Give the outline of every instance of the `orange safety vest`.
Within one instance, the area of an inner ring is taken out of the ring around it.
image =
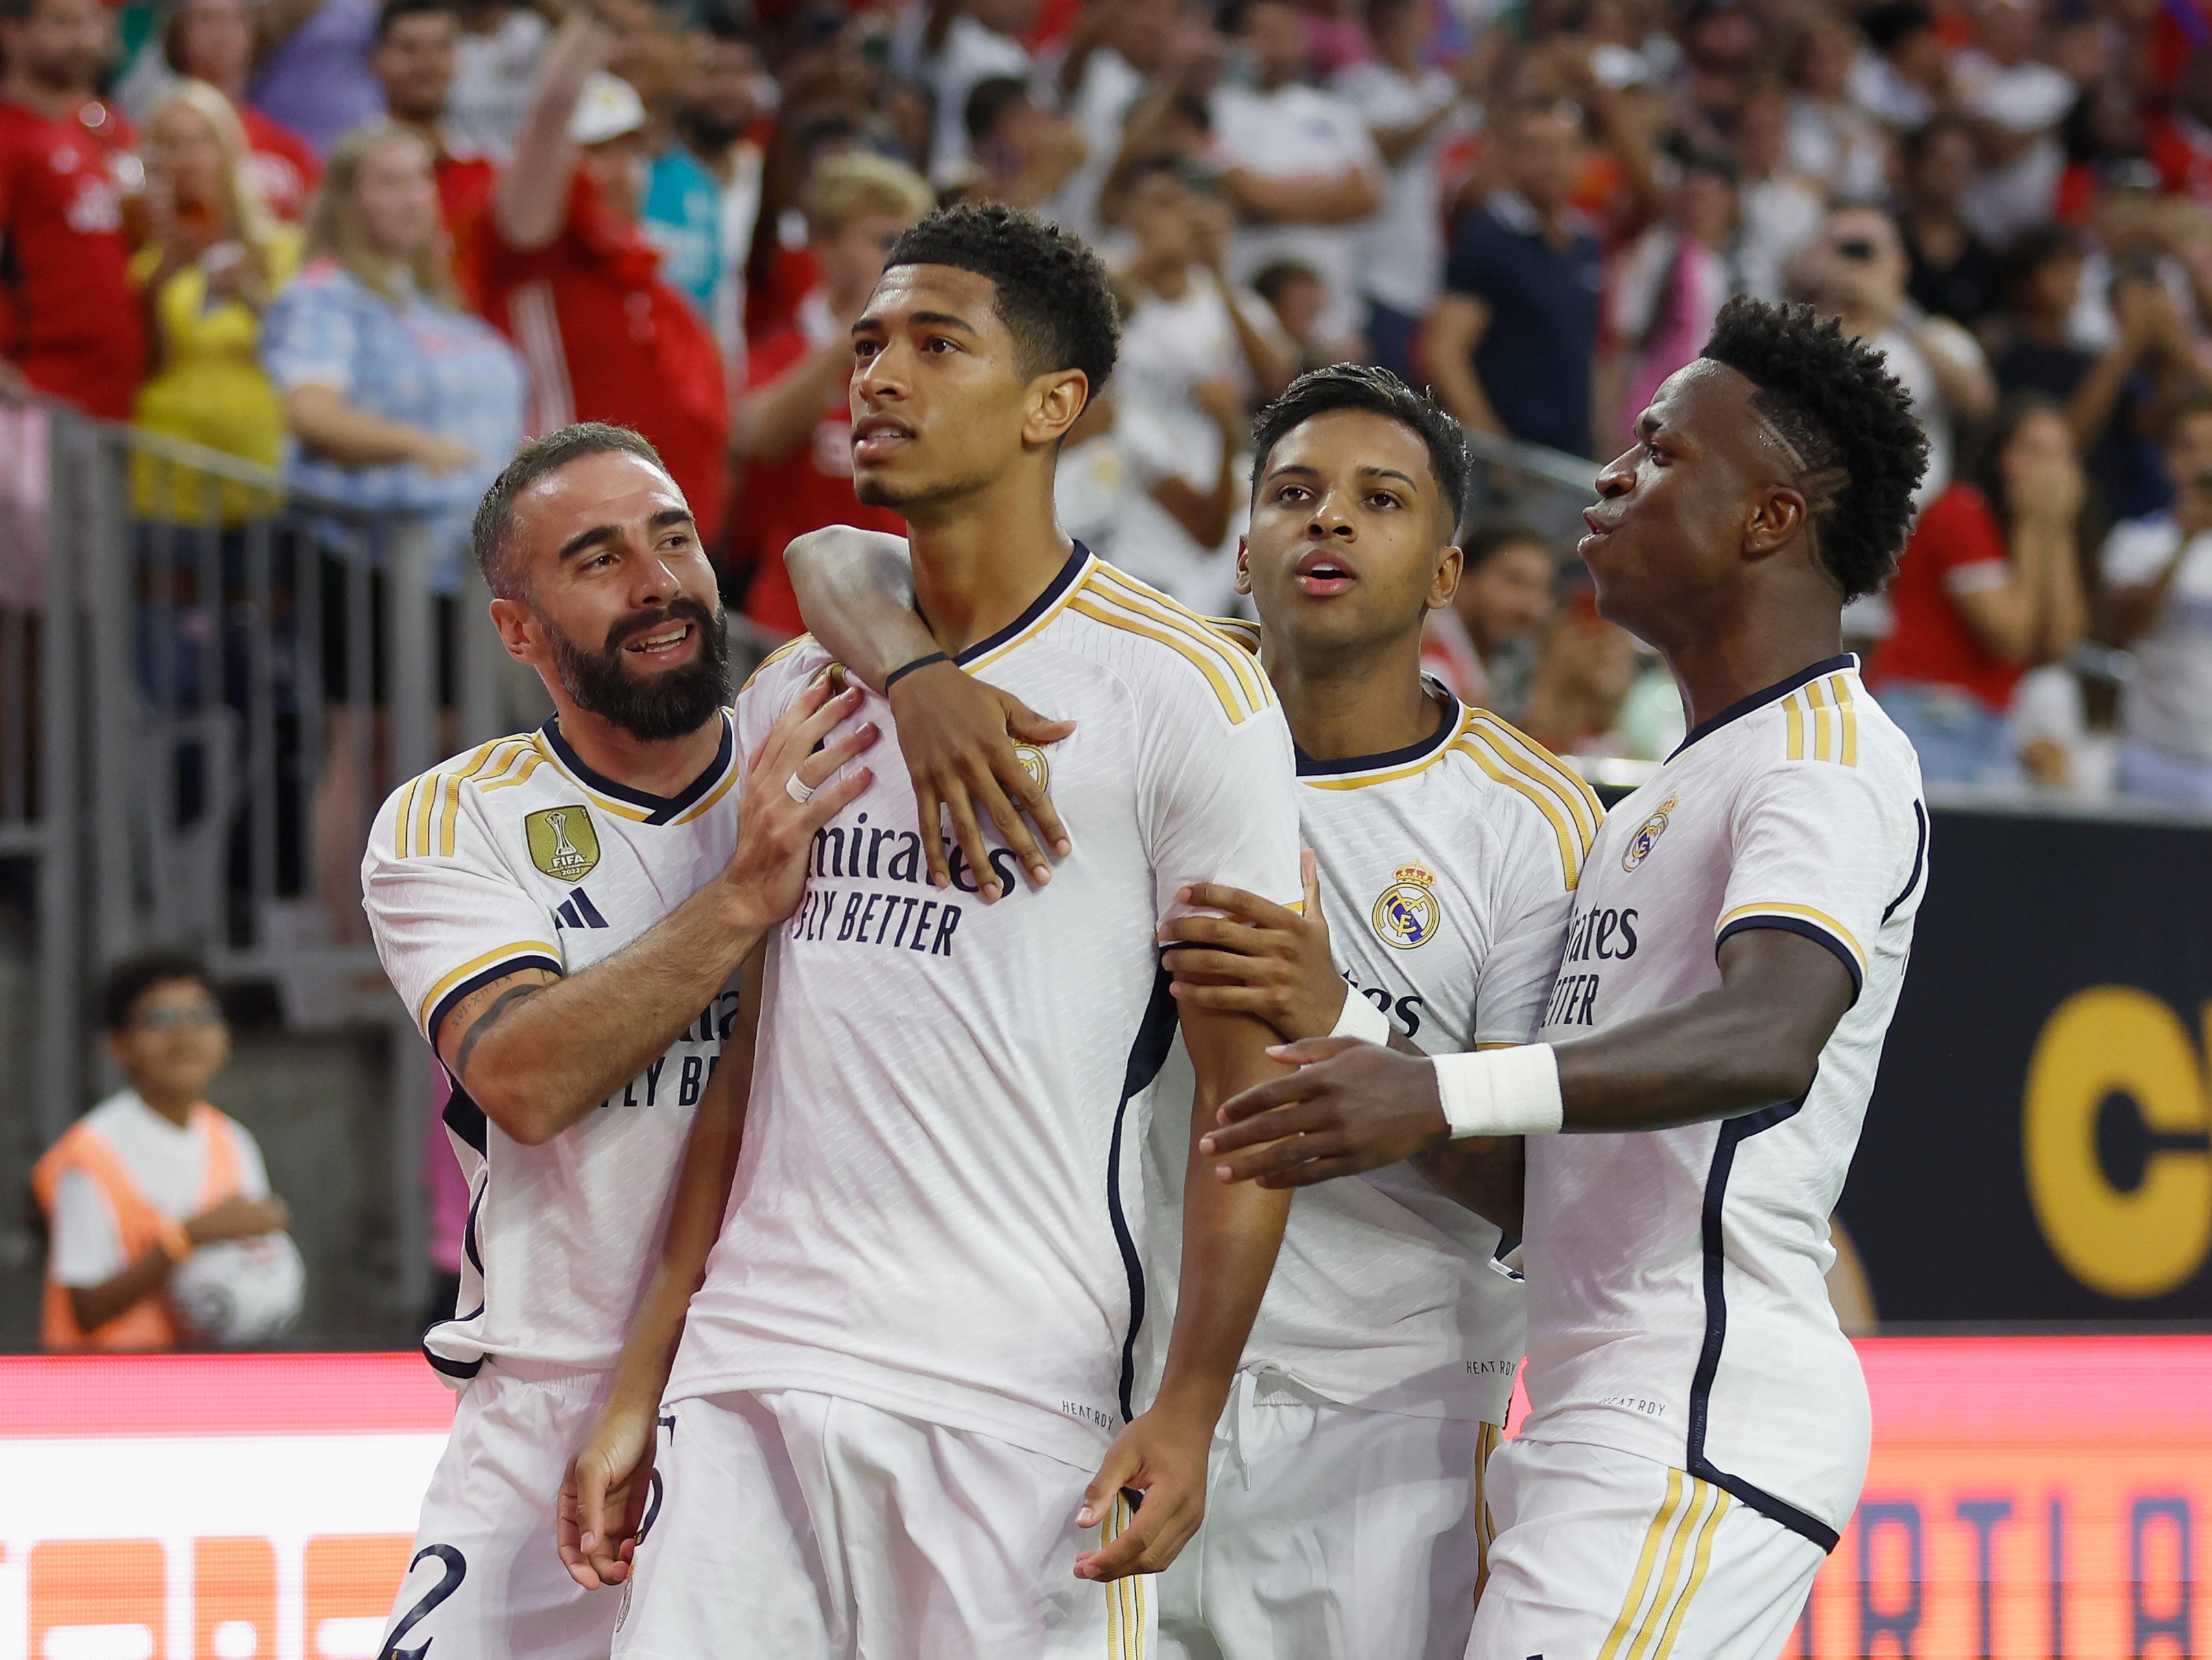
[[[84,1173],[105,1198],[116,1223],[125,1263],[133,1263],[157,1243],[169,1220],[151,1203],[110,1142],[82,1120],[63,1135],[33,1167],[33,1189],[51,1224],[61,1177],[70,1169]],[[42,1316],[41,1346],[48,1351],[164,1351],[178,1347],[180,1336],[165,1295],[150,1295],[88,1334],[77,1325],[69,1291],[48,1273]],[[205,1102],[192,1107],[186,1123],[202,1146],[204,1175],[198,1207],[203,1211],[239,1191],[240,1176],[235,1145],[223,1115]]]

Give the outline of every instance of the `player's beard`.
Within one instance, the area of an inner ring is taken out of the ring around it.
[[[604,648],[594,651],[578,643],[541,613],[538,617],[550,645],[557,678],[574,704],[644,742],[665,741],[695,733],[732,699],[725,623],[719,606],[713,613],[695,599],[679,597],[663,608],[630,614],[611,626]],[[691,661],[672,669],[641,675],[623,662],[624,642],[678,620],[690,622],[701,635],[701,651]]]

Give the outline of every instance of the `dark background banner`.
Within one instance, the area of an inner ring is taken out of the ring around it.
[[[1861,1253],[1883,1322],[2212,1320],[2212,1165],[2206,1054],[2212,1018],[2212,828],[1945,810],[1934,813],[1931,886],[1919,914],[1912,961],[1840,1213]]]

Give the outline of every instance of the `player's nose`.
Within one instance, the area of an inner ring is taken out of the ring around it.
[[[1634,462],[1637,451],[1632,447],[1603,465],[1598,472],[1595,482],[1596,489],[1601,497],[1610,498],[1626,494],[1633,487],[1636,473]]]

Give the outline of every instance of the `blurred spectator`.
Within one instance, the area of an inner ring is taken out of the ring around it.
[[[2193,378],[2194,341],[2176,303],[2149,262],[2132,261],[2111,287],[2116,337],[2104,352],[2094,354],[2074,343],[2070,325],[2078,313],[2084,266],[2080,239],[2066,226],[2043,226],[2021,235],[2004,257],[2003,311],[1992,330],[1995,374],[2003,392],[2037,392],[2064,403],[2077,445],[2084,456],[2100,511],[2114,517],[2136,516],[2154,502],[2160,492],[2156,463],[2140,429],[2157,430],[2166,409]]]
[[[1104,230],[1099,211],[1101,192],[1122,144],[1128,116],[1155,76],[1161,86],[1179,82],[1190,61],[1210,44],[1211,24],[1179,0],[1089,0],[1074,27],[1056,75],[1064,112],[1073,120],[1085,144],[1085,156],[1052,204],[1050,217],[1087,240],[1097,242]]]
[[[491,158],[477,152],[448,121],[448,106],[455,79],[459,19],[452,0],[386,0],[378,15],[372,64],[384,94],[389,119],[415,131],[433,152],[444,228],[451,242],[455,271],[472,299],[477,283],[471,262],[479,256],[477,227],[489,210],[499,171]]]
[[[2065,658],[2082,636],[2086,612],[2076,539],[2086,488],[2064,408],[2051,398],[2023,393],[2007,399],[1969,468],[1921,514],[1888,593],[1895,626],[1874,660],[1869,678],[1885,709],[1914,742],[1924,776],[1932,781],[2003,784],[2021,779],[2019,749],[2008,720],[2015,689],[2026,668]]]
[[[1908,295],[1923,311],[1971,325],[1993,307],[1997,299],[1998,257],[1968,222],[1961,206],[1976,170],[1976,138],[1972,125],[1956,117],[1938,117],[1906,138],[1901,149],[1902,189],[1899,228],[1911,265]]]
[[[1787,105],[1788,154],[1792,166],[1831,195],[1852,199],[1870,199],[1884,192],[1887,169],[1887,143],[1878,120],[1851,97],[1852,71],[1864,46],[1861,38],[1847,21],[1832,15],[1815,14],[1802,28],[1790,54],[1790,79],[1793,90]]]
[[[1949,67],[1957,105],[1976,125],[1980,137],[1980,173],[1964,196],[1961,209],[1982,239],[2000,246],[2029,227],[2048,221],[2054,209],[2065,161],[2058,131],[2076,101],[2080,91],[2065,75],[2036,56],[2045,45],[2043,23],[2035,0],[1980,0],[1976,10],[1977,44],[1958,53]]]
[[[470,0],[458,7],[461,27],[454,46],[454,70],[446,112],[454,143],[503,164],[511,155],[526,110],[538,63],[550,32],[544,16],[532,6],[498,0]]]
[[[1359,289],[1362,228],[1383,201],[1384,164],[1361,112],[1348,99],[1304,82],[1309,66],[1304,15],[1290,0],[1236,0],[1222,14],[1243,78],[1224,80],[1211,97],[1212,159],[1221,172],[1222,190],[1241,221],[1230,259],[1231,277],[1249,283],[1263,267],[1283,259],[1296,260],[1316,273],[1327,294],[1319,329],[1330,339],[1355,336],[1362,322]]]
[[[1917,498],[1923,505],[1940,495],[1950,482],[1954,463],[1955,424],[1984,420],[1994,411],[1997,391],[1981,349],[1971,334],[1948,319],[1928,317],[1907,301],[1905,287],[1909,269],[1895,223],[1886,210],[1871,206],[1844,206],[1830,212],[1820,236],[1800,258],[1793,282],[1813,302],[1839,318],[1845,333],[1865,340],[1884,354],[1888,367],[1907,390],[1930,443],[1929,462]]]
[[[155,368],[136,395],[134,424],[273,468],[280,459],[285,427],[277,395],[258,362],[261,314],[299,265],[299,232],[269,221],[252,188],[242,131],[228,100],[207,83],[184,79],[155,103],[146,125],[146,239],[131,260],[131,273],[151,318]],[[199,471],[136,456],[135,506],[141,517],[183,522],[204,520],[214,505],[226,525],[271,508],[261,493],[226,480],[210,491]]]
[[[1325,331],[1329,313],[1328,289],[1321,276],[1302,261],[1283,258],[1264,266],[1251,277],[1251,290],[1266,303],[1274,327],[1291,350],[1294,374],[1347,360],[1364,360],[1365,344],[1355,337],[1333,336]]]
[[[1366,21],[1376,58],[1340,70],[1333,87],[1363,114],[1387,173],[1383,205],[1364,228],[1358,256],[1358,288],[1364,309],[1364,329],[1374,361],[1409,383],[1419,383],[1413,361],[1414,337],[1440,292],[1444,252],[1439,161],[1447,140],[1474,125],[1464,92],[1484,65],[1470,54],[1459,76],[1440,67],[1422,65],[1422,54],[1431,21],[1428,0],[1367,0]]]
[[[377,0],[260,0],[256,15],[261,52],[250,97],[271,119],[304,135],[321,152],[325,153],[343,133],[384,112],[383,98],[368,60],[379,34]]]
[[[1948,53],[1937,28],[1935,11],[1922,0],[1885,0],[1861,15],[1860,24],[1871,50],[1860,52],[1850,64],[1849,84],[1851,99],[1859,107],[1896,132],[1908,132],[1920,127],[1939,110],[1948,94]]]
[[[638,227],[647,158],[646,110],[634,88],[600,68],[621,41],[599,9],[578,9],[550,43],[514,155],[477,232],[486,314],[520,347],[532,378],[531,431],[541,433],[578,420],[600,420],[637,429],[653,443],[697,518],[703,540],[716,546],[723,515],[729,417],[720,356],[705,320],[659,274],[659,255]],[[625,12],[632,28],[652,27],[640,5]]]
[[[1741,168],[1738,189],[1739,228],[1735,252],[1737,277],[1743,290],[1762,299],[1777,301],[1785,297],[1784,273],[1790,264],[1817,234],[1825,211],[1825,193],[1818,183],[1796,168],[1788,154],[1786,104],[1781,90],[1771,86],[1755,91],[1745,102],[1737,124],[1736,157]]]
[[[693,73],[675,125],[683,145],[709,178],[715,193],[719,277],[708,312],[732,385],[743,385],[745,356],[746,269],[762,207],[763,151],[750,135],[763,111],[763,89],[772,94],[755,43],[728,15],[716,10],[692,39]]]
[[[1463,571],[1449,611],[1431,613],[1425,633],[1423,663],[1462,699],[1519,722],[1525,713],[1528,686],[1544,636],[1555,614],[1558,563],[1549,548],[1537,533],[1520,526],[1501,526],[1462,537]]]
[[[99,0],[0,0],[0,397],[36,390],[110,419],[128,419],[147,355],[143,325],[130,282],[123,211],[124,185],[139,176],[137,160],[102,142],[121,122],[90,96],[109,55],[108,18]]]
[[[963,179],[974,194],[1024,208],[1039,209],[1058,192],[1085,157],[1085,140],[1073,121],[1051,115],[1036,103],[1024,81],[1011,76],[993,76],[978,82],[969,94],[965,120],[973,162]]]
[[[757,340],[750,356],[751,386],[739,405],[731,436],[733,453],[751,462],[732,554],[753,566],[744,606],[749,617],[780,635],[795,635],[804,628],[783,563],[783,550],[793,537],[834,523],[902,532],[904,520],[890,510],[858,504],[853,491],[848,387],[854,360],[850,331],[879,277],[886,255],[902,232],[931,210],[934,198],[927,181],[899,162],[855,151],[826,158],[817,165],[805,199],[811,253],[821,283],[801,301],[795,320]]]
[[[268,214],[286,222],[299,221],[320,172],[315,149],[301,135],[276,122],[246,100],[246,87],[254,45],[253,9],[247,0],[182,0],[168,20],[164,42],[166,64],[178,76],[198,80],[217,88],[231,103],[242,127],[248,150],[247,173]]]
[[[1464,220],[1454,240],[1442,295],[1430,319],[1422,352],[1428,377],[1446,407],[1468,426],[1584,456],[1594,447],[1593,382],[1603,277],[1602,255],[1596,235],[1569,204],[1583,156],[1578,121],[1570,107],[1538,104],[1493,113],[1491,131],[1501,184]]]
[[[2199,809],[2212,808],[2212,394],[2198,389],[2185,395],[2175,412],[2166,445],[2166,466],[2176,489],[2172,510],[2116,526],[2103,546],[2100,564],[2117,641],[2134,651],[2134,667],[2122,690],[2117,786],[2123,794]]]
[[[1021,40],[1036,21],[1040,0],[931,0],[915,10],[926,14],[920,76],[934,104],[928,164],[929,179],[942,189],[963,179],[973,160],[965,120],[969,94],[984,79],[1006,76],[1027,82],[1036,68]]]
[[[1252,488],[1241,453],[1250,430],[1250,410],[1227,380],[1203,380],[1195,390],[1196,401],[1212,426],[1206,452],[1218,459],[1206,480],[1194,483],[1182,458],[1163,462],[1157,435],[1133,431],[1127,419],[1131,407],[1116,375],[1116,383],[1092,399],[1068,437],[1055,477],[1055,508],[1063,528],[1107,560],[1205,615],[1226,615],[1235,608],[1235,558],[1224,544]]]
[[[1115,449],[1132,474],[1132,483],[1169,516],[1152,536],[1116,538],[1133,573],[1199,609],[1218,611],[1227,601],[1228,559],[1218,556],[1238,499],[1222,500],[1218,482],[1245,446],[1252,404],[1282,391],[1293,372],[1293,347],[1258,296],[1230,283],[1223,271],[1230,228],[1223,205],[1194,190],[1177,163],[1164,157],[1138,171],[1123,217],[1135,245],[1121,273],[1128,297],[1110,427]]]
[[[442,593],[458,593],[470,518],[477,501],[521,439],[526,383],[520,358],[490,325],[462,310],[444,257],[431,150],[415,129],[380,122],[349,133],[333,150],[309,230],[307,267],[270,308],[263,329],[262,361],[283,398],[295,439],[287,471],[296,486],[325,500],[429,520],[440,559],[433,578]],[[330,763],[319,770],[311,812],[314,886],[334,940],[365,939],[359,903],[359,844],[372,802],[358,796],[363,781],[356,767]],[[324,648],[326,752],[336,758],[349,754],[368,694],[347,682],[342,599],[325,609]],[[342,597],[335,556],[325,566],[325,593]]]
[[[1641,670],[1636,642],[1626,631],[1597,616],[1592,594],[1586,589],[1576,593],[1562,619],[1548,635],[1533,673],[1522,722],[1531,737],[1559,754],[1584,757],[1618,757],[1635,754],[1635,747],[1621,727],[1622,711]]]
[[[1700,355],[1721,307],[1739,286],[1728,253],[1735,241],[1738,216],[1735,182],[1730,165],[1723,158],[1695,153],[1677,161],[1665,216],[1616,258],[1608,300],[1610,331],[1619,344],[1622,394],[1617,404],[1619,430],[1632,441],[1641,412],[1665,379]]]
[[[127,1079],[126,1086],[90,1110],[38,1161],[32,1179],[51,1237],[40,1343],[48,1351],[151,1352],[179,1348],[194,1335],[179,1320],[167,1295],[173,1274],[206,1246],[281,1233],[289,1224],[289,1208],[270,1193],[260,1148],[245,1128],[207,1103],[204,1093],[230,1057],[230,1033],[203,966],[182,953],[151,952],[119,963],[108,975],[104,998],[107,1055]]]

